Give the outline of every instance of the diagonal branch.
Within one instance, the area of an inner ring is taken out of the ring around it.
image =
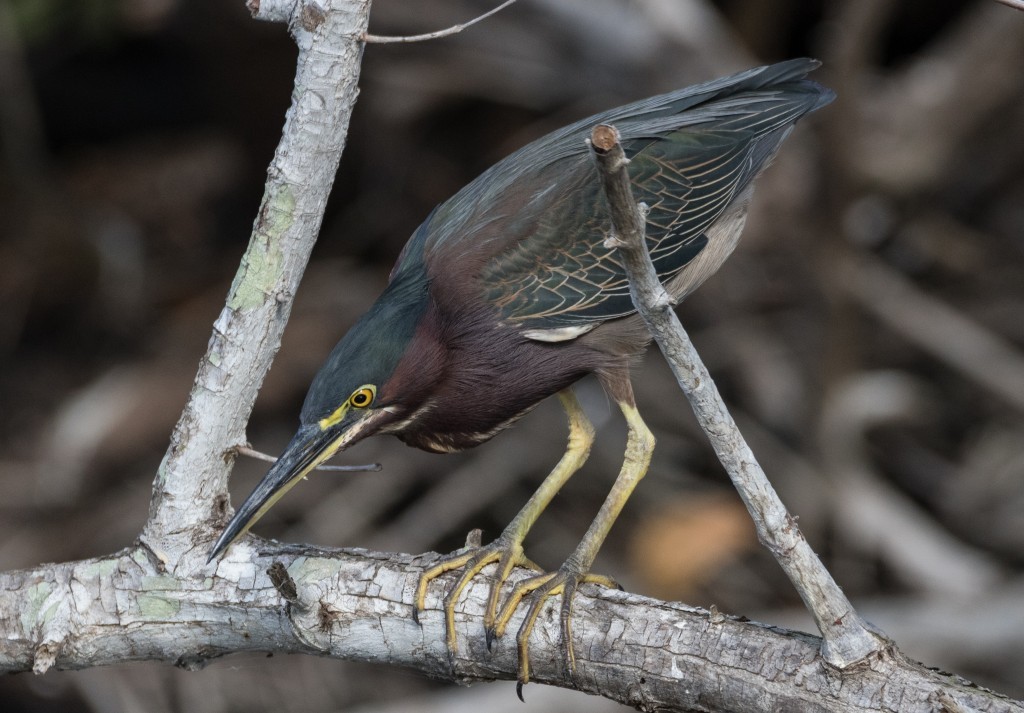
[[[228,507],[227,482],[236,445],[246,441],[245,430],[257,393],[278,349],[296,291],[318,233],[340,158],[356,96],[363,45],[357,39],[367,27],[370,0],[335,0],[325,9],[315,0],[264,0],[251,4],[257,19],[287,20],[299,50],[292,104],[288,111],[281,140],[269,168],[265,191],[247,248],[201,363],[187,404],[172,435],[171,444],[159,468],[142,541],[174,567],[184,555],[201,556],[197,544],[211,541],[215,525],[223,520]]]
[[[672,300],[659,281],[647,249],[643,215],[633,199],[627,170],[627,163],[616,128],[600,124],[592,130],[591,145],[609,204],[615,233],[614,241],[629,279],[632,299],[669,363],[698,420],[753,519],[760,541],[770,550],[793,583],[823,635],[822,654],[830,664],[843,669],[885,649],[888,642],[870,630],[813,551],[774,490],[735,423],[708,372],[672,308]]]

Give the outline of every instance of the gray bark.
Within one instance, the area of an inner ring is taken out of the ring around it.
[[[242,650],[313,654],[402,666],[436,678],[464,683],[516,678],[515,637],[506,636],[488,653],[482,634],[487,581],[473,581],[457,610],[458,658],[449,663],[441,607],[442,584],[432,588],[419,626],[410,618],[419,574],[434,558],[355,551],[327,551],[275,546],[250,538],[232,548],[225,560],[175,575],[145,548],[137,547],[103,558],[0,574],[0,609],[5,637],[0,653],[1,671],[70,669],[140,660],[164,660],[186,668],[199,668],[210,658]],[[1024,711],[1024,706],[950,675],[926,669],[888,647],[842,673],[821,660],[819,638],[698,609],[587,585],[577,595],[573,624],[579,689],[647,710],[753,711]],[[531,637],[531,675],[536,682],[571,687],[561,664],[557,611],[549,606]],[[276,562],[286,569],[275,586],[267,571]]]
[[[184,559],[205,559],[205,553],[180,533],[197,529],[205,534],[198,541],[204,543],[223,520],[228,504],[227,487],[234,447],[245,443],[245,429],[259,389],[277,351],[298,286],[317,236],[345,142],[349,120],[355,102],[363,44],[360,39],[367,26],[370,0],[336,0],[328,11],[314,1],[264,0],[253,12],[258,19],[287,20],[299,50],[295,85],[281,140],[268,170],[268,180],[251,239],[213,332],[188,401],[156,477],[150,511],[141,541],[175,567]]]

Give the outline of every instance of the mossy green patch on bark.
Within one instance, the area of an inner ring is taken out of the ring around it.
[[[22,612],[21,618],[22,630],[28,632],[45,623],[49,616],[51,616],[58,603],[54,601],[47,607],[47,603],[53,590],[52,582],[40,581],[28,587],[25,591],[26,605]]]
[[[83,576],[89,578],[108,578],[117,568],[117,559],[102,559],[90,563],[83,567],[81,571]]]
[[[296,201],[293,187],[285,184],[269,186],[252,238],[236,275],[229,294],[228,307],[234,310],[245,310],[260,306],[273,291],[280,276],[283,253],[281,242],[282,235],[289,229],[294,221]]]
[[[152,620],[166,620],[171,618],[178,613],[181,604],[175,600],[167,598],[159,594],[147,593],[138,595],[137,602],[140,612],[145,619]]]

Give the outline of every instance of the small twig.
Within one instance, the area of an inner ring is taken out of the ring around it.
[[[826,661],[839,668],[845,668],[884,648],[886,641],[872,633],[812,550],[771,485],[739,431],[716,387],[674,311],[652,263],[646,246],[644,220],[632,194],[625,155],[620,144],[618,131],[613,126],[599,125],[591,133],[591,144],[610,209],[614,229],[621,243],[618,252],[628,277],[633,302],[657,342],[691,405],[698,420],[752,517],[760,540],[773,554],[796,588],[823,635],[822,654]]]
[[[467,22],[452,26],[446,29],[424,34],[408,36],[383,36],[364,33],[361,39],[367,43],[405,43],[425,41],[441,38],[457,34],[469,27],[476,24],[513,4],[517,0],[506,0],[502,4],[483,14]]]
[[[1024,12],[1024,0],[997,0],[995,1],[1010,7]]]
[[[352,472],[374,472],[379,471],[383,468],[380,463],[373,463],[362,465],[320,465],[313,470],[321,471]],[[276,464],[277,458],[253,449],[248,446],[243,445],[234,447],[234,450],[237,454]]]

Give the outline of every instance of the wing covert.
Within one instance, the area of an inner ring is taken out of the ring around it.
[[[612,123],[619,129],[635,197],[648,205],[647,241],[658,276],[665,282],[680,272],[708,244],[707,231],[762,170],[798,118],[832,99],[831,93],[803,76],[818,64],[811,60],[793,60],[637,102],[584,120],[542,138],[498,163],[438,208],[413,238],[429,270],[431,263],[464,265],[475,290],[497,310],[502,320],[528,331],[555,330],[568,335],[580,334],[603,321],[633,313],[626,276],[613,251],[603,246],[610,230],[609,213],[586,142],[591,128],[598,123]]]

